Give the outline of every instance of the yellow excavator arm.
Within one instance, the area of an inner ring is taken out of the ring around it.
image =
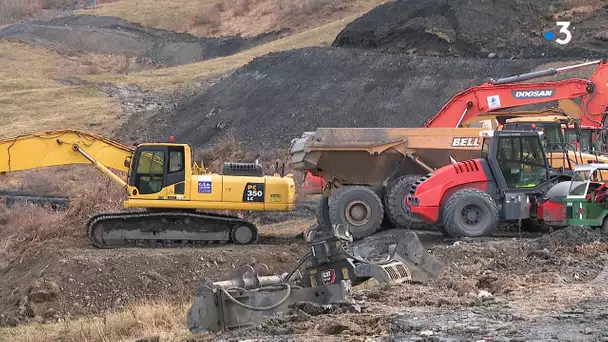
[[[126,182],[109,169],[110,168],[125,172],[129,170],[130,161],[134,153],[134,149],[120,143],[92,133],[82,132],[71,130],[59,130],[19,136],[0,140],[0,172],[7,172],[74,164],[91,164],[101,172],[121,186],[126,187]]]

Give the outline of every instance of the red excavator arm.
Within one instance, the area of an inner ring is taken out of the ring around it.
[[[604,125],[608,101],[608,65],[605,59],[556,69],[550,69],[494,80],[490,80],[482,85],[470,88],[456,95],[436,114],[422,126],[426,128],[441,127],[458,127],[463,123],[470,123],[477,122],[474,118],[481,114],[502,109],[565,99],[571,99],[582,97],[581,108],[581,125],[600,127]],[[597,68],[589,80],[574,78],[559,81],[528,83],[513,83],[551,75],[594,64],[597,64]]]

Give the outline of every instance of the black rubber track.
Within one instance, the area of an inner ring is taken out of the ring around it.
[[[130,223],[141,224],[141,220],[158,220],[158,224],[163,226],[165,231],[171,230],[171,223],[165,222],[161,222],[162,219],[190,219],[189,223],[180,225],[175,229],[182,232],[186,226],[191,231],[196,231],[203,224],[208,224],[212,223],[218,226],[224,225],[226,230],[231,232],[233,228],[241,226],[247,226],[251,228],[253,233],[252,239],[247,244],[252,244],[257,242],[259,238],[259,233],[256,226],[249,222],[236,217],[212,213],[172,212],[117,212],[115,213],[104,213],[93,216],[87,223],[87,235],[92,245],[98,248],[144,247],[181,247],[185,246],[200,247],[211,244],[218,244],[235,243],[231,238],[224,240],[171,240],[145,239],[123,240],[121,244],[117,245],[110,245],[98,240],[95,236],[96,229],[100,223],[106,224],[113,221],[115,228],[123,229]],[[230,232],[229,236],[233,236]]]

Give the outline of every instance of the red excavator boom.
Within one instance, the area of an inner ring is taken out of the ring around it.
[[[582,97],[580,109],[581,115],[581,125],[596,127],[604,127],[608,100],[608,65],[605,58],[601,60],[555,69],[555,68],[489,81],[481,85],[470,88],[456,95],[422,126],[426,128],[441,127],[458,127],[464,123],[473,123],[478,120],[472,120],[481,114],[498,110],[565,99],[573,99]],[[513,83],[548,76],[595,64],[597,64],[597,68],[589,80],[574,78],[557,81],[529,83]]]

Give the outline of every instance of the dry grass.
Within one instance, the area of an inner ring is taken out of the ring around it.
[[[555,13],[551,16],[555,20],[571,20],[579,16],[585,17],[594,14],[603,7],[607,6],[608,4],[605,0],[570,0],[565,3],[565,10]]]
[[[114,103],[101,92],[89,86],[75,86],[62,84],[54,80],[53,78],[83,71],[91,67],[80,63],[78,59],[66,58],[43,49],[14,43],[2,42],[0,46],[0,114],[4,122],[0,128],[0,136],[9,136],[42,130],[66,128],[70,127],[100,132],[111,132],[120,122],[121,110],[118,104]],[[109,67],[97,66],[99,68],[110,71]]]
[[[222,21],[220,10],[221,12],[224,8],[219,3],[214,5],[208,4],[204,6],[192,16],[190,23],[191,26],[207,26],[213,30],[217,30],[221,27]]]
[[[0,234],[3,238],[0,247],[0,266],[5,263],[16,254],[20,253],[40,243],[55,239],[64,240],[74,238],[83,241],[86,235],[84,226],[90,215],[106,211],[112,211],[124,209],[122,203],[126,198],[126,193],[122,189],[88,166],[88,173],[85,166],[69,166],[29,171],[12,175],[4,175],[1,180],[4,187],[14,190],[20,190],[41,195],[42,194],[68,195],[72,197],[68,210],[64,212],[55,212],[48,208],[27,204],[16,204],[12,207],[6,207],[3,202],[0,206]]]
[[[208,0],[204,1],[188,0],[166,0],[162,2],[162,11],[157,0],[123,0],[118,2],[102,5],[95,9],[81,11],[81,13],[114,16],[152,27],[190,33],[199,36],[216,36],[240,34],[244,36],[253,36],[272,31],[288,28],[297,33],[366,11],[385,1],[375,0]]]
[[[186,327],[185,319],[190,303],[148,302],[131,304],[126,310],[118,312],[110,312],[102,317],[86,318],[50,324],[31,324],[8,328],[0,329],[0,341],[79,341],[96,342],[119,341],[133,341],[139,338],[151,336],[159,336],[162,341],[185,341],[193,337]]]
[[[143,87],[155,89],[164,89],[193,82],[202,78],[229,71],[240,67],[248,63],[255,58],[269,53],[314,46],[330,45],[344,26],[360,15],[345,18],[305,32],[273,41],[233,55],[170,68],[132,73],[128,75],[117,75],[107,74],[90,76],[89,79],[95,81],[104,81],[125,84],[137,84]]]
[[[73,7],[76,4],[82,0],[0,0],[0,26],[6,24],[14,23],[14,22],[34,16],[40,12],[47,9],[61,9]]]
[[[7,24],[21,19],[27,17],[34,15],[42,9],[42,2],[39,0],[0,0],[0,24]]]

